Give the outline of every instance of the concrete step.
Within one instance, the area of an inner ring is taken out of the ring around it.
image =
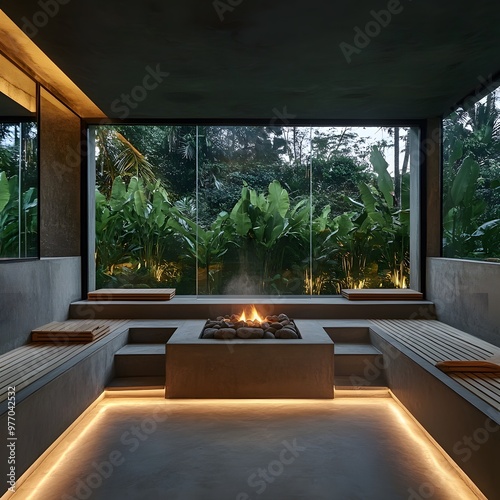
[[[373,390],[377,389],[384,390],[388,390],[387,382],[384,376],[381,376],[377,378],[366,378],[359,376],[335,376],[335,390]]]
[[[119,378],[124,377],[165,377],[165,344],[128,344],[116,352],[114,360],[115,362],[115,376]]]
[[[343,356],[352,355],[368,356],[373,355],[381,355],[380,351],[374,346],[368,343],[336,343],[334,347],[334,351],[335,355]]]
[[[165,377],[122,377],[113,379],[105,390],[106,397],[156,397],[165,398]]]
[[[370,344],[370,339],[369,328],[364,326],[355,327],[348,326],[344,327],[324,327],[324,329],[331,339],[335,344],[343,343],[356,344]]]
[[[166,344],[176,330],[176,327],[130,327],[129,329],[128,344]]]
[[[266,297],[251,298],[219,296],[199,297],[177,295],[173,300],[152,302],[140,301],[118,301],[114,302],[86,301],[73,302],[70,306],[70,319],[88,318],[90,312],[95,319],[165,319],[175,320],[180,318],[201,319],[213,318],[219,315],[239,313],[250,305],[254,305],[265,314],[284,313],[295,319],[329,319],[334,318],[338,320],[349,319],[406,319],[410,317],[417,319],[435,319],[435,305],[428,301],[350,301],[341,297],[315,297],[313,301],[308,296],[282,299],[276,304],[270,304],[273,300]]]
[[[382,387],[359,389],[355,389],[343,387],[335,387],[334,394],[335,399],[348,398],[358,398],[362,397],[371,398],[392,398],[390,391],[387,387]]]
[[[383,362],[383,357],[379,350],[370,344],[357,344],[337,343],[335,346],[334,370],[336,381],[338,377],[347,377],[350,381],[350,385],[355,386],[360,386],[365,385],[366,380],[383,386],[387,385],[385,381],[385,372]]]

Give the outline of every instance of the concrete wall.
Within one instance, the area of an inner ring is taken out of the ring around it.
[[[46,91],[42,90],[40,108],[40,256],[47,257],[77,256],[81,254],[80,241],[80,205],[81,163],[80,151],[81,147],[81,119],[53,97]]]
[[[28,341],[32,329],[52,321],[64,320],[68,318],[69,304],[73,301],[81,299],[81,260],[79,256],[70,258],[53,258],[36,261],[4,262],[0,264],[0,355],[24,344]]]
[[[81,170],[80,143],[81,119],[42,88],[39,119],[40,127],[40,194],[39,199],[40,229],[40,255],[42,259],[38,261],[0,262],[0,355],[28,342],[32,329],[52,321],[68,319],[70,302],[81,299],[81,283],[80,202]]]
[[[500,347],[500,263],[495,263],[439,258],[427,258],[427,289],[426,298],[434,302],[439,320]]]

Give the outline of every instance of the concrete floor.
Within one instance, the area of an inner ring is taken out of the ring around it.
[[[230,500],[268,499],[277,500],[309,499],[318,500],[412,499],[469,499],[478,498],[453,468],[392,398],[341,398],[333,400],[169,400],[158,398],[106,398],[92,409],[21,486],[12,498],[16,500],[73,500],[77,499],[122,500]]]

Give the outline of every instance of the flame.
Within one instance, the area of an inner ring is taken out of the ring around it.
[[[265,318],[261,317],[256,309],[254,305],[252,305],[251,309],[249,312],[244,310],[240,316],[240,321],[248,321],[250,320],[256,322],[263,323],[265,320]]]

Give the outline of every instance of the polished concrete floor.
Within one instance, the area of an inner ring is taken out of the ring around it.
[[[122,500],[238,500],[261,499],[283,500],[306,499],[316,500],[465,499],[477,498],[461,477],[392,398],[343,398],[331,400],[166,400],[159,398],[106,398],[92,409],[21,486],[12,498],[36,500],[73,500],[77,499]]]

